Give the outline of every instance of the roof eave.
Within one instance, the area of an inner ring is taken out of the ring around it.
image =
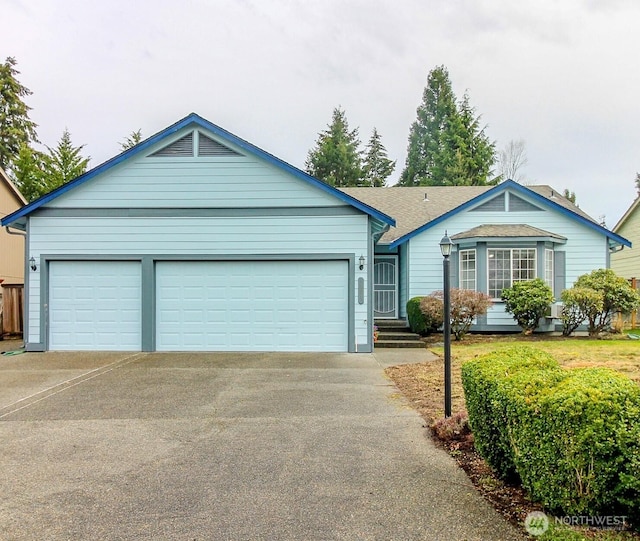
[[[543,205],[550,207],[555,210],[604,235],[609,239],[619,243],[625,246],[631,246],[631,243],[626,239],[616,234],[604,227],[541,195],[511,180],[507,180],[502,183],[471,199],[448,212],[410,232],[390,243],[390,248],[394,248],[408,241],[413,237],[438,224],[460,212],[490,197],[496,193],[510,189],[530,197]]]
[[[371,216],[391,226],[395,226],[395,219],[323,182],[267,152],[225,130],[192,112],[186,117],[131,148],[97,166],[91,170],[45,195],[6,217],[2,221],[2,225],[8,225],[65,193],[137,154],[142,152],[163,139],[192,124],[208,130],[225,139],[249,153],[266,161],[282,169],[296,177],[336,197],[342,201]]]
[[[523,236],[515,235],[510,237],[498,236],[468,237],[452,239],[453,244],[459,244],[462,242],[495,242],[495,243],[512,241],[513,239],[517,239],[518,241],[539,242],[551,242],[555,244],[566,244],[567,239],[549,235],[545,236]]]
[[[640,204],[640,195],[639,195],[612,229],[613,233],[617,233],[617,232]]]

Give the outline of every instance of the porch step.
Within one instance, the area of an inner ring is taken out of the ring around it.
[[[418,335],[407,330],[398,331],[384,330],[379,331],[379,340],[385,340],[408,341],[413,341],[419,339],[419,335]]]
[[[377,348],[420,348],[424,349],[426,347],[424,342],[420,340],[383,340],[379,339],[374,345],[374,349]]]
[[[378,340],[374,345],[375,348],[425,348],[425,344],[420,338],[418,334],[412,333],[405,320],[376,320],[375,323],[379,331]]]
[[[378,328],[381,332],[388,330],[404,330],[411,331],[406,320],[394,319],[377,319],[373,322]]]

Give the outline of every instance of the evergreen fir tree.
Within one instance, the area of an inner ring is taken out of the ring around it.
[[[366,147],[365,152],[363,171],[364,175],[363,186],[379,187],[384,186],[388,177],[392,174],[396,165],[396,161],[389,160],[386,149],[382,143],[381,138],[376,128],[374,127],[372,135]]]
[[[142,133],[141,129],[139,129],[131,133],[124,141],[120,143],[121,150],[124,151],[128,150],[142,141]]]
[[[333,110],[332,121],[326,130],[319,134],[315,147],[309,151],[305,166],[309,174],[333,186],[339,187],[356,186],[360,185],[363,175],[360,151],[360,141],[358,135],[358,129],[350,130],[344,110],[339,107]]]
[[[453,91],[448,72],[444,65],[433,69],[429,74],[422,101],[417,110],[417,118],[411,127],[405,167],[401,175],[399,184],[406,186],[431,185],[487,185],[491,168],[495,160],[495,146],[489,140],[480,124],[480,117],[475,116],[475,111],[470,105],[466,93],[459,105]]]
[[[13,182],[29,203],[48,192],[44,174],[46,156],[42,153],[34,149],[22,142],[17,158],[13,160],[12,169]]]
[[[15,68],[16,60],[12,57],[7,57],[5,63],[0,64],[0,167],[10,173],[13,168],[13,163],[17,159],[22,145],[28,145],[37,141],[36,129],[37,125],[29,118],[30,107],[22,100],[33,93],[18,81],[17,76],[20,72]]]
[[[45,157],[44,170],[45,168],[45,179],[48,191],[55,189],[63,184],[72,180],[86,172],[90,158],[85,158],[80,154],[85,145],[76,147],[73,145],[69,131],[65,128],[61,138],[55,148],[47,147],[49,152]]]

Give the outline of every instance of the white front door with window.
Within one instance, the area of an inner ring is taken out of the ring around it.
[[[398,271],[397,256],[376,256],[374,262],[374,318],[379,319],[398,319]]]

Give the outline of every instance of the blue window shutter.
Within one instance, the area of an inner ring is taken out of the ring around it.
[[[563,290],[566,289],[566,270],[565,259],[566,253],[562,251],[554,251],[554,296],[556,299],[560,299],[560,296]]]
[[[452,251],[450,258],[450,284],[452,288],[459,288],[459,256],[458,251]]]

